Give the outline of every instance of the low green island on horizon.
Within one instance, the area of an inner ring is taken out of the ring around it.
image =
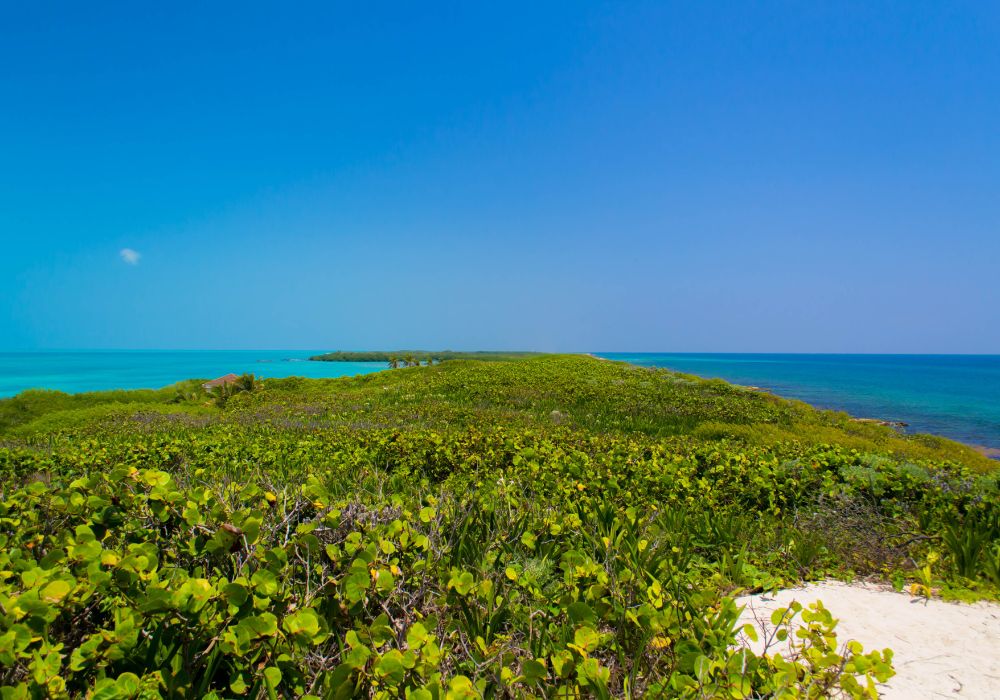
[[[416,350],[400,350],[396,351],[336,351],[312,356],[308,359],[315,361],[340,362],[390,362],[395,359],[400,362],[407,360],[414,362],[439,362],[447,360],[489,360],[522,359],[544,354],[537,352],[489,351],[456,351],[448,350],[438,351]]]
[[[525,359],[543,354],[538,352],[490,351],[455,351],[400,350],[396,351],[338,351],[325,353],[308,357],[309,361],[328,362],[386,362],[392,370],[402,367],[416,366],[421,363],[432,364],[450,360],[472,360],[479,361]]]
[[[81,393],[28,391],[0,402],[0,676],[5,698],[41,696],[162,697],[828,697],[868,697],[894,673],[892,651],[843,646],[825,609],[789,609],[773,620],[779,630],[801,617],[808,630],[789,659],[734,645],[741,596],[827,579],[878,581],[922,598],[1000,600],[1000,465],[967,446],[932,435],[915,435],[726,382],[580,354],[403,352],[330,353],[313,359],[409,364],[366,375],[329,379],[236,377],[193,379],[160,389]]]

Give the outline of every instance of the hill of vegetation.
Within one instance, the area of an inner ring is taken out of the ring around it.
[[[737,595],[825,577],[882,579],[931,596],[996,598],[1000,583],[1000,483],[996,463],[953,441],[907,435],[724,383],[580,356],[544,356],[516,360],[452,361],[337,380],[279,379],[257,382],[220,400],[190,382],[159,391],[80,394],[29,392],[0,403],[0,684],[2,697],[403,697],[429,699],[496,697],[874,697],[874,683],[892,676],[891,652],[838,647],[826,610],[786,610],[773,619],[779,629],[795,614],[807,621],[792,658],[757,656],[733,645]]]

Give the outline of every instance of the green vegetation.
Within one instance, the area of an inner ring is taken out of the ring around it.
[[[72,394],[50,390],[30,390],[8,399],[0,399],[0,439],[22,425],[31,424],[30,432],[35,433],[63,430],[76,422],[87,423],[101,417],[116,414],[129,415],[141,411],[178,412],[202,412],[198,402],[206,400],[200,385],[205,380],[190,380],[158,390],[109,391]]]
[[[210,388],[209,393],[214,399],[216,405],[221,408],[225,406],[232,397],[242,393],[252,392],[259,388],[259,383],[254,374],[244,373],[238,377],[235,381]]]
[[[494,697],[875,697],[874,684],[891,676],[891,653],[837,645],[830,613],[824,609],[779,611],[772,621],[781,628],[796,614],[807,623],[791,659],[734,648],[735,595],[825,576],[882,578],[927,594],[996,598],[1000,587],[1000,482],[994,463],[955,442],[912,436],[719,382],[584,357],[549,355],[515,361],[458,361],[333,380],[284,379],[250,383],[220,402],[192,382],[161,391],[78,395],[32,391],[0,404],[0,684],[2,697],[401,697],[431,699]]]
[[[526,352],[484,351],[464,352],[448,351],[412,351],[402,350],[400,351],[364,351],[356,352],[338,351],[310,357],[309,359],[315,361],[344,362],[388,362],[393,369],[403,366],[415,366],[420,363],[431,364],[449,360],[468,360],[491,361],[522,359],[537,356],[541,353]]]

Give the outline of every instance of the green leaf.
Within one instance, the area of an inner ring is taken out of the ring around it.
[[[467,571],[460,572],[453,570],[451,576],[447,585],[448,589],[454,589],[459,595],[466,596],[472,591],[475,585],[473,574]]]
[[[389,569],[379,569],[377,572],[376,587],[380,593],[386,594],[392,591],[395,586],[395,580]]]
[[[481,696],[476,690],[470,679],[463,675],[459,675],[451,678],[449,682],[448,689],[445,696],[445,700],[475,700]]]
[[[258,594],[265,596],[270,596],[277,592],[278,588],[278,582],[274,573],[266,569],[261,569],[254,573],[251,578],[251,582]]]
[[[406,672],[402,653],[396,649],[392,649],[383,655],[375,667],[375,672],[390,682],[397,685],[403,682]]]
[[[44,587],[39,596],[44,600],[51,603],[55,603],[59,602],[69,594],[73,587],[67,582],[63,580],[57,580],[51,582]]]
[[[596,649],[600,645],[601,637],[597,631],[590,627],[585,626],[577,629],[574,634],[574,645],[585,652],[590,652]]]
[[[344,658],[344,665],[348,666],[353,669],[358,670],[363,668],[371,656],[371,652],[366,646],[354,646],[351,650]]]
[[[753,690],[753,685],[749,677],[745,664],[736,664],[730,663],[727,673],[727,679],[730,689],[730,696],[736,700],[742,700],[749,697]]]
[[[125,672],[120,675],[116,681],[116,685],[124,697],[132,697],[139,691],[140,685],[140,679],[135,673]]]
[[[780,624],[785,620],[786,614],[789,610],[786,608],[778,608],[771,613],[770,619],[771,623],[776,626]]]
[[[229,604],[238,607],[242,606],[248,599],[249,593],[246,587],[238,583],[227,583],[222,590],[222,594]]]
[[[537,660],[530,659],[523,661],[521,673],[528,681],[537,681],[544,680],[547,676],[547,668]]]
[[[600,697],[606,697],[606,685],[610,677],[610,669],[601,666],[597,659],[593,658],[588,658],[582,662],[578,671],[578,675],[584,684],[597,686]]]
[[[707,683],[710,678],[711,672],[711,661],[705,655],[700,655],[695,659],[694,666],[694,672],[697,679],[703,684]]]
[[[416,649],[422,646],[430,638],[424,625],[420,622],[416,622],[411,626],[407,632],[406,638],[408,647],[412,649]]]
[[[256,637],[269,637],[277,634],[278,628],[277,619],[275,615],[269,612],[265,612],[259,615],[250,617],[243,620],[239,623],[240,628],[244,626],[251,632],[251,638]]]
[[[586,603],[579,601],[570,604],[567,608],[567,613],[571,622],[575,624],[581,624],[585,623],[592,624],[596,622],[597,617],[592,608]]]
[[[570,651],[564,649],[564,651],[552,654],[550,658],[552,663],[553,668],[557,676],[561,678],[568,678],[574,667],[573,657]]]
[[[237,695],[243,695],[248,691],[249,687],[242,674],[238,674],[230,681],[230,690]]]
[[[104,678],[96,682],[92,691],[88,696],[90,700],[123,700],[128,697],[123,695],[119,689],[115,680],[110,678]]]
[[[326,636],[321,631],[319,620],[314,610],[310,609],[303,609],[286,617],[283,621],[283,626],[288,633],[299,638],[306,643],[319,643]]]
[[[276,689],[281,682],[282,678],[282,672],[277,668],[272,666],[264,669],[263,674],[267,685],[272,689]]]
[[[367,570],[361,569],[359,570],[355,569],[345,579],[343,583],[343,591],[345,599],[351,604],[355,604],[363,599],[371,582],[371,577]]]

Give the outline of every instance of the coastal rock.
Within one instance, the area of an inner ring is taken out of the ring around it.
[[[903,428],[908,427],[908,423],[901,421],[897,421],[872,418],[851,418],[852,422],[871,424],[894,428],[898,430]]]
[[[977,452],[988,458],[1000,460],[1000,448],[996,448],[976,445],[972,445],[972,448]]]

